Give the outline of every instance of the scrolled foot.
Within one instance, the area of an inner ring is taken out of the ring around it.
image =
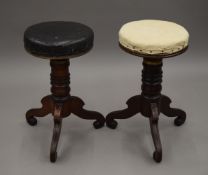
[[[186,116],[181,116],[177,117],[174,121],[175,126],[180,126],[184,124],[186,120]]]
[[[153,154],[153,159],[158,163],[160,163],[162,160],[162,151],[158,152],[159,151],[155,151]]]
[[[109,113],[106,117],[106,124],[109,128],[114,129],[116,128],[118,124],[116,120],[114,119],[126,119],[131,117],[138,113],[138,111],[136,110],[132,110],[128,105],[128,108],[124,109],[125,110],[116,111]]]
[[[176,117],[176,119],[174,121],[175,126],[180,126],[185,123],[186,119],[186,114],[183,110],[175,108],[171,108],[170,106],[171,100],[169,97],[162,95],[161,102],[161,113],[162,113],[167,116],[170,117]]]
[[[116,129],[116,128],[118,124],[116,120],[112,119],[108,119],[107,121],[106,119],[106,126],[110,128],[111,129]]]
[[[127,108],[122,110],[116,111],[109,113],[106,117],[106,124],[109,128],[114,129],[116,128],[118,124],[116,120],[114,119],[126,119],[131,117],[135,115],[140,112],[140,105],[141,101],[140,100],[140,96],[138,95],[136,96],[134,96],[129,99],[126,104],[127,104],[128,107]]]
[[[30,117],[26,117],[26,120],[29,125],[33,126],[37,125],[37,119],[35,117],[31,116]]]
[[[94,122],[93,125],[95,129],[97,129],[102,128],[105,124],[105,122],[98,120]]]
[[[57,159],[57,152],[52,152],[50,155],[50,161],[53,163],[55,163]]]
[[[83,119],[90,120],[96,120],[93,124],[94,128],[97,129],[102,128],[105,124],[105,119],[103,115],[101,113],[94,111],[87,110],[83,108],[84,104],[84,103],[80,98],[76,97],[71,97],[70,108],[71,106],[71,112],[77,116]]]
[[[45,97],[41,100],[42,106],[41,108],[33,109],[28,110],[26,113],[26,120],[29,125],[33,126],[37,125],[37,119],[34,117],[43,117],[50,113],[51,111],[51,107],[52,101],[50,97],[51,96],[47,96]]]

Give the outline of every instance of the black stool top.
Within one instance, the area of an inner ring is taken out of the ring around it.
[[[37,56],[50,58],[57,57],[65,57],[74,55],[78,55],[84,53],[88,51],[92,48],[93,44],[94,34],[93,35],[93,30],[87,26],[79,23],[73,22],[54,21],[56,22],[46,22],[37,24],[27,28],[24,34],[24,41],[25,49],[32,54]]]

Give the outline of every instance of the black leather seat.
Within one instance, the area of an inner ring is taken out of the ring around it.
[[[24,34],[24,45],[26,50],[32,54],[37,56],[44,57],[52,59],[57,57],[61,57],[66,58],[70,56],[77,55],[84,53],[88,51],[92,48],[93,44],[94,34],[92,29],[85,25],[79,23],[73,22],[53,21],[55,22],[46,22],[37,24],[27,28]]]

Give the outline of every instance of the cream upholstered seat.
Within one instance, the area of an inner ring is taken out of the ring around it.
[[[134,52],[137,52],[143,54],[149,54],[153,55],[160,54],[170,54],[175,53],[183,49],[188,46],[189,36],[187,30],[183,27],[175,23],[166,21],[156,20],[141,20],[139,21],[135,21],[127,23],[123,25],[119,32],[119,43],[124,47]]]

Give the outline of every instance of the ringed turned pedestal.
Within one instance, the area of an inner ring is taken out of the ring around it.
[[[141,94],[130,98],[127,102],[128,107],[125,109],[109,113],[106,118],[106,123],[109,128],[114,129],[117,127],[117,123],[115,119],[126,119],[131,117],[139,113],[148,118],[150,123],[151,132],[155,148],[153,155],[154,160],[157,162],[161,162],[162,158],[162,147],[158,127],[159,114],[162,113],[169,117],[176,117],[174,122],[176,126],[180,126],[185,122],[186,118],[186,114],[183,110],[175,108],[170,108],[171,99],[166,96],[161,94],[162,86],[162,63],[163,59],[175,56],[181,54],[187,50],[188,46],[189,35],[186,29],[179,25],[175,23],[166,21],[154,20],[142,20],[140,21],[136,21],[130,22],[126,24],[120,29],[119,34],[119,45],[124,51],[136,56],[143,57],[143,62]]]

